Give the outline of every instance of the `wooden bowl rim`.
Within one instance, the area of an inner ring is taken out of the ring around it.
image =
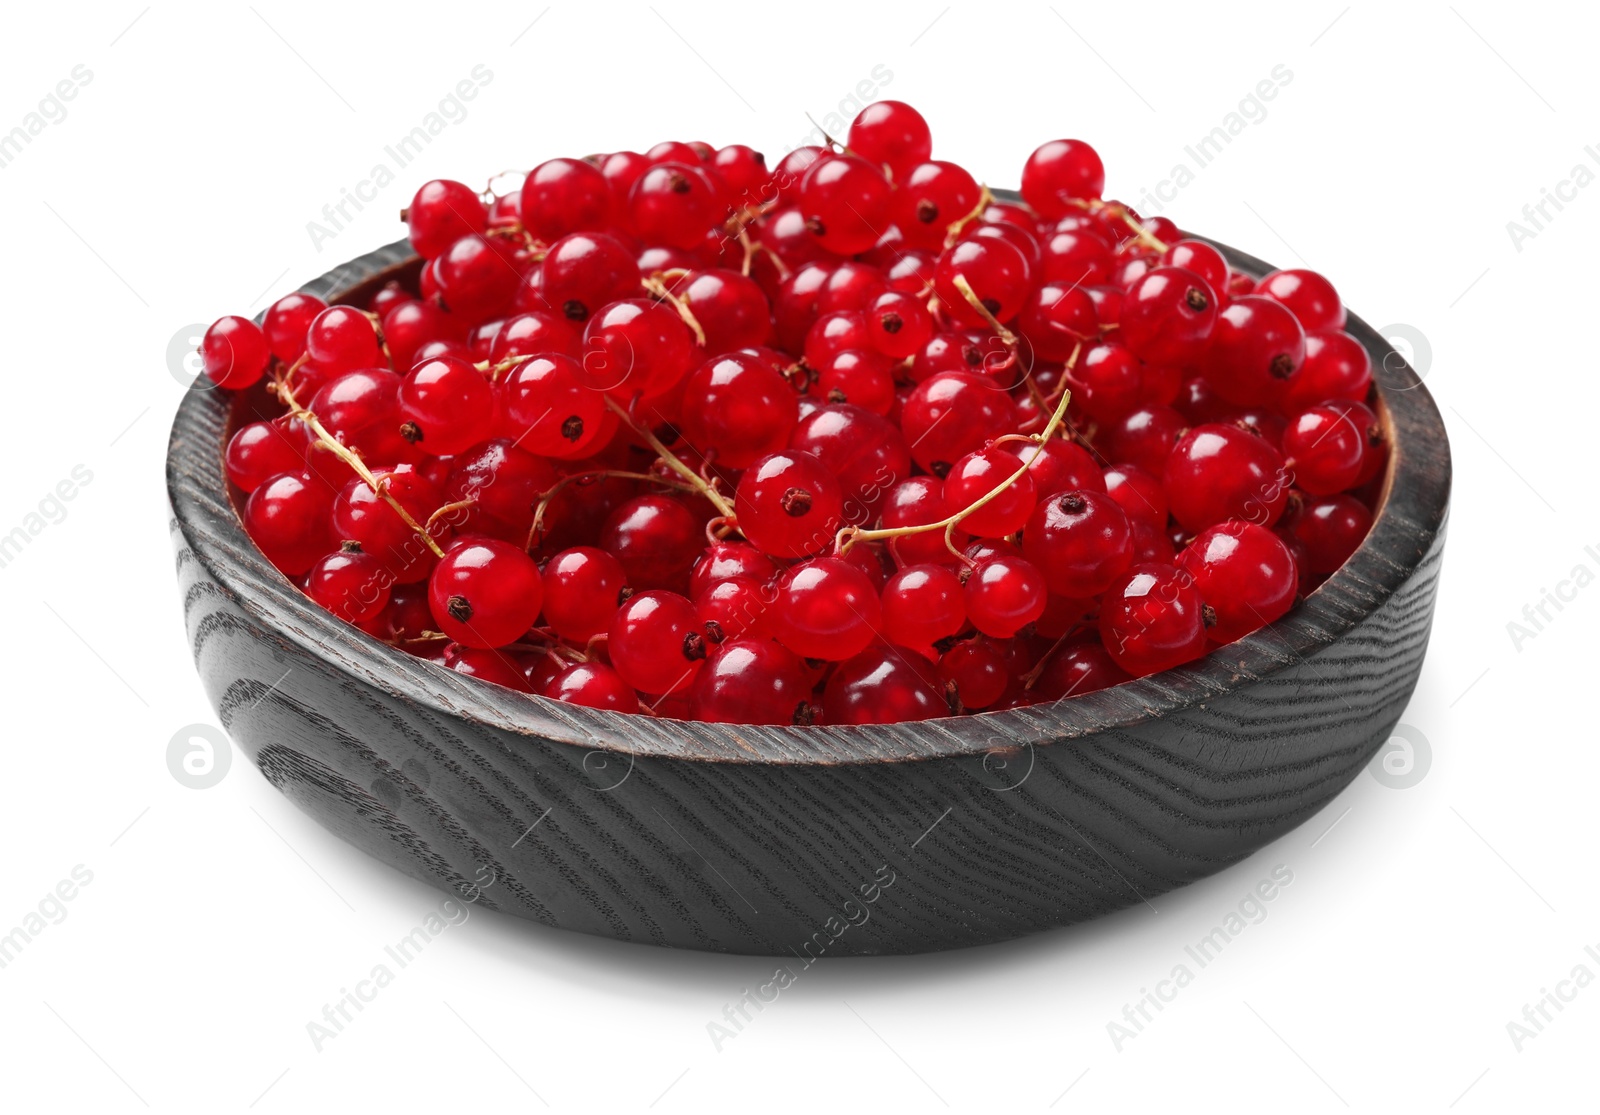
[[[173,518],[195,560],[262,625],[333,669],[445,718],[585,747],[593,754],[787,766],[930,760],[1077,739],[1108,728],[1137,727],[1174,712],[1218,699],[1304,661],[1360,624],[1413,575],[1447,518],[1451,479],[1449,444],[1439,410],[1414,369],[1379,333],[1352,313],[1345,327],[1372,355],[1377,396],[1392,448],[1386,483],[1371,531],[1355,555],[1284,618],[1191,664],[1090,694],[1026,708],[886,725],[789,727],[711,724],[587,709],[478,682],[382,643],[317,607],[263,558],[233,511],[222,464],[232,400],[227,393],[205,388],[203,376],[187,391],[178,408],[168,445],[167,480]],[[343,264],[301,288],[331,302],[361,287],[370,287],[414,258],[404,239]],[[1209,239],[1236,269],[1258,277],[1275,269],[1254,257]]]

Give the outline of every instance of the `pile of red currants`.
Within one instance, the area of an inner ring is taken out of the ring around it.
[[[1312,270],[1281,270],[1258,280],[1233,270],[1215,247],[1103,197],[1103,163],[1088,144],[1064,139],[1039,146],[1021,170],[1021,202],[998,200],[957,163],[932,160],[929,127],[911,106],[886,100],[861,111],[844,142],[792,150],[773,168],[752,148],[666,141],[646,151],[546,161],[501,195],[440,179],[423,185],[404,214],[419,262],[358,306],[287,294],[256,323],[226,316],[209,328],[201,349],[207,374],[223,388],[263,390],[264,418],[238,428],[225,453],[249,533],[270,561],[318,604],[377,638],[467,675],[576,705],[705,721],[782,724],[897,722],[1054,701],[1178,666],[1277,619],[1353,553],[1366,534],[1387,453],[1365,348],[1342,331],[1346,313],[1331,283]]]

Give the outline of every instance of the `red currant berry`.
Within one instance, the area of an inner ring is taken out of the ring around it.
[[[878,169],[862,158],[848,155],[836,155],[813,162],[801,182],[799,202],[808,230],[821,246],[838,255],[853,255],[871,248],[889,225],[890,185]]]
[[[914,652],[893,646],[879,645],[866,650],[837,666],[827,684],[823,701],[823,719],[829,725],[892,723],[928,719],[950,715],[950,709],[942,688],[937,682],[934,664]]]
[[[216,385],[234,390],[253,386],[264,374],[271,357],[267,341],[260,328],[248,319],[230,315],[219,319],[208,328],[202,340],[200,351],[205,372]]]
[[[476,528],[492,535],[512,540],[525,539],[532,524],[533,509],[543,493],[557,482],[555,470],[547,461],[516,447],[507,439],[495,439],[455,459],[445,486],[443,502],[456,503],[471,500]]]
[[[718,149],[713,156],[710,164],[726,183],[737,204],[752,206],[772,200],[771,176],[762,153],[742,144],[733,144]]]
[[[893,203],[894,222],[909,245],[926,250],[941,251],[949,227],[974,211],[980,197],[980,188],[969,172],[955,163],[931,160],[915,167],[902,176]]]
[[[1003,449],[991,447],[964,456],[956,461],[943,481],[946,515],[960,514],[987,497],[987,502],[961,518],[962,529],[981,537],[997,538],[1015,533],[1027,523],[1037,501],[1036,487],[1031,469],[1024,470],[1022,461]]]
[[[599,169],[584,161],[560,158],[545,162],[530,172],[522,187],[520,207],[523,223],[533,236],[548,243],[572,232],[605,230],[609,222],[611,209],[610,184]]]
[[[1017,410],[1009,395],[977,375],[960,372],[944,372],[931,377],[917,386],[905,402],[901,422],[913,459],[926,470],[942,478],[956,459],[982,447],[985,443],[1017,428]]]
[[[600,532],[599,545],[618,559],[627,574],[629,584],[638,589],[666,589],[680,593],[687,590],[691,565],[704,546],[704,524],[682,503],[667,496],[645,495],[628,501],[611,513]]]
[[[496,648],[512,643],[526,633],[538,617],[542,601],[542,586],[539,571],[527,554],[515,546],[492,539],[471,539],[455,544],[435,566],[429,580],[429,606],[439,630],[457,642],[471,647]]]
[[[1293,413],[1321,403],[1339,400],[1364,401],[1368,395],[1372,379],[1370,355],[1362,344],[1343,332],[1307,333],[1304,362],[1285,384],[1281,402],[1286,411]]]
[[[450,311],[470,321],[485,321],[510,309],[522,283],[522,274],[497,244],[481,234],[474,233],[460,238],[450,244],[435,261],[440,300]]]
[[[931,152],[931,134],[925,119],[911,106],[898,101],[886,100],[870,104],[857,115],[850,126],[848,137],[848,148],[875,165],[887,165],[897,182],[905,180],[912,170],[927,160]]]
[[[1109,587],[1101,604],[1100,630],[1105,648],[1118,666],[1137,678],[1178,666],[1204,655],[1207,646],[1205,606],[1189,575],[1169,565],[1145,564],[1133,568]]]
[[[1172,450],[1187,430],[1188,424],[1182,415],[1170,406],[1142,406],[1110,426],[1105,432],[1107,456],[1114,460],[1129,462],[1153,474],[1162,475]]]
[[[272,564],[286,576],[297,577],[305,572],[334,545],[328,527],[332,493],[324,483],[300,473],[283,473],[269,479],[252,492],[246,505],[244,519],[248,534]]]
[[[790,436],[789,449],[815,456],[837,479],[841,490],[843,522],[863,527],[874,520],[890,489],[910,474],[912,463],[900,428],[881,416],[859,407],[841,404],[820,407],[799,421]]]
[[[697,618],[712,643],[720,643],[730,639],[770,637],[771,632],[770,597],[773,593],[763,582],[747,577],[735,577],[720,581],[693,597]]]
[[[886,529],[918,527],[942,521],[946,516],[942,481],[930,476],[913,476],[899,483],[889,490],[882,509],[882,526]],[[944,530],[929,530],[893,538],[889,544],[902,564],[951,561],[953,556],[946,544]],[[964,530],[958,528],[951,532],[951,541],[958,550],[967,545],[970,537]]]
[[[1027,625],[1036,622],[1044,613],[1048,595],[1045,577],[1033,563],[1024,558],[1001,555],[982,561],[970,572],[965,585],[966,611],[974,626],[982,633],[997,638],[1009,638]]]
[[[1192,430],[1181,439],[1166,462],[1163,481],[1172,515],[1192,532],[1231,519],[1238,519],[1270,527],[1280,518],[1287,500],[1290,480],[1282,455],[1259,435],[1233,426],[1206,424]]]
[[[709,176],[698,167],[680,162],[664,162],[651,167],[635,182],[629,193],[628,212],[634,232],[644,241],[690,250],[702,243],[708,230],[726,214],[726,204],[719,196]]]
[[[613,668],[597,662],[580,662],[567,667],[549,680],[541,691],[543,696],[555,700],[585,707],[628,713],[639,712],[639,704],[636,693]]]
[[[918,564],[906,567],[889,579],[881,594],[883,633],[890,642],[907,647],[930,648],[936,643],[959,632],[965,624],[967,616],[961,579],[949,565]]]
[[[1363,404],[1347,401],[1319,405],[1302,412],[1291,421],[1284,435],[1283,450],[1298,487],[1313,495],[1331,495],[1354,486],[1363,473],[1369,439],[1378,434],[1376,418]]]
[[[1066,647],[1052,657],[1041,672],[1032,692],[1036,703],[1080,696],[1132,680],[1130,675],[1115,662],[1104,646],[1096,641]]]
[[[400,433],[409,441],[420,444],[429,453],[440,456],[457,454],[483,441],[492,432],[494,393],[492,386],[473,364],[458,357],[445,356],[420,363],[405,376],[399,387],[399,409],[405,421]]]
[[[1106,487],[1100,467],[1091,454],[1080,445],[1062,438],[1054,438],[1043,444],[1028,442],[1014,448],[1017,459],[1029,465],[1029,474],[1034,482],[1036,494],[1041,498],[1071,490],[1102,492]]]
[[[1132,531],[1127,517],[1118,502],[1102,492],[1078,490],[1055,494],[1037,504],[1023,532],[1023,554],[1043,573],[1050,591],[1064,597],[1085,598],[1101,593],[1127,570],[1133,561]]]
[[[1274,272],[1261,279],[1253,292],[1280,303],[1290,309],[1306,333],[1342,331],[1346,318],[1345,310],[1333,285],[1319,273],[1304,269],[1288,269]]]
[[[1159,477],[1135,465],[1119,464],[1107,468],[1103,474],[1106,492],[1121,505],[1131,522],[1141,522],[1158,531],[1165,529],[1169,515],[1165,490]]]
[[[1078,140],[1064,139],[1044,143],[1030,155],[1021,173],[1021,192],[1028,205],[1043,218],[1051,220],[1060,218],[1075,210],[1074,201],[1100,199],[1104,188],[1104,166],[1097,152],[1088,144]]]
[[[805,453],[786,451],[769,455],[755,462],[742,476],[736,492],[735,507],[740,530],[754,546],[773,557],[793,559],[817,553],[831,545],[842,523],[842,494],[837,480],[817,458]]]
[[[1313,499],[1307,502],[1293,526],[1294,535],[1304,546],[1307,569],[1314,574],[1330,574],[1344,564],[1357,550],[1369,531],[1372,523],[1371,513],[1360,501],[1349,495],[1333,495]]]
[[[253,492],[270,478],[281,473],[299,473],[304,467],[303,440],[298,440],[287,428],[291,418],[283,416],[275,420],[254,422],[240,428],[229,441],[225,455],[225,466],[229,481],[247,493]]]
[[[700,671],[689,697],[691,713],[698,720],[717,723],[789,725],[808,722],[811,684],[802,661],[793,652],[771,641],[759,639],[731,639],[717,648]]]
[[[1111,276],[1114,262],[1114,246],[1103,234],[1092,228],[1059,229],[1048,233],[1041,247],[1040,276],[1047,281],[1090,287],[1106,282]]]
[[[593,547],[581,546],[557,552],[545,565],[542,574],[544,597],[543,609],[545,621],[561,638],[579,644],[607,631],[613,616],[627,594],[627,578],[622,566],[610,553]]]
[[[736,271],[724,269],[693,271],[672,290],[688,306],[705,333],[705,349],[709,352],[720,353],[766,344],[772,336],[772,324],[766,296],[754,281]]]
[[[1160,265],[1185,268],[1201,276],[1216,294],[1226,294],[1228,290],[1229,270],[1227,262],[1218,249],[1203,241],[1192,239],[1181,239],[1167,248],[1160,258]]]
[[[306,350],[312,360],[322,368],[336,374],[362,368],[386,365],[372,320],[362,312],[350,306],[331,306],[317,315],[309,328],[306,339]]]
[[[579,335],[570,323],[545,312],[529,311],[507,319],[495,333],[488,356],[489,360],[496,363],[518,356],[531,356],[556,353],[577,357],[581,351]]]
[[[306,594],[324,608],[349,623],[360,624],[374,619],[387,605],[393,577],[377,558],[362,551],[358,544],[346,543],[342,548],[319,559],[306,574]]]
[[[442,663],[448,668],[457,673],[521,692],[533,692],[525,668],[511,655],[492,649],[470,647],[452,643],[445,646]]]
[[[569,234],[551,245],[543,261],[544,298],[571,322],[585,322],[600,306],[638,294],[642,275],[632,251],[617,238],[603,233],[580,232]]]
[[[698,598],[719,582],[735,578],[747,579],[763,585],[777,575],[778,568],[771,558],[746,543],[721,541],[713,543],[704,550],[695,561],[690,583],[690,596]]]
[[[383,335],[395,370],[408,370],[418,362],[418,354],[423,348],[436,342],[456,342],[459,338],[458,323],[452,316],[431,302],[411,300],[393,306],[383,318]]]
[[[896,399],[893,365],[889,358],[874,350],[846,350],[831,354],[817,368],[816,390],[819,396],[835,404],[849,403],[886,417],[892,410]]]
[[[993,238],[974,238],[960,241],[940,255],[935,271],[934,288],[946,313],[958,324],[975,327],[987,324],[985,317],[969,301],[957,280],[963,280],[979,303],[991,316],[1003,323],[1011,320],[1021,311],[1028,298],[1031,286],[1031,275],[1028,262],[1021,251],[1009,242]]]
[[[1242,406],[1274,406],[1280,401],[1286,383],[1300,370],[1305,354],[1305,335],[1292,313],[1276,301],[1251,294],[1232,301],[1218,316],[1211,346],[1205,357],[1205,377],[1221,398]]]
[[[438,255],[452,243],[464,236],[485,231],[487,224],[487,210],[476,192],[461,182],[449,180],[432,180],[418,189],[405,213],[410,241],[416,252],[426,260]]]
[[[864,314],[864,322],[870,345],[878,352],[897,361],[913,356],[923,349],[931,337],[934,325],[933,318],[921,300],[912,295],[892,290],[878,295]]]
[[[779,641],[802,657],[838,662],[857,654],[872,642],[883,622],[879,594],[866,574],[848,561],[824,556],[794,567],[779,579],[774,607],[775,628]]]
[[[960,705],[966,710],[981,710],[999,700],[1009,680],[1004,657],[987,639],[976,638],[954,645],[939,659],[938,678],[946,686],[954,685]]]
[[[1185,268],[1161,266],[1149,271],[1130,286],[1120,311],[1122,342],[1137,356],[1149,363],[1175,365],[1190,363],[1203,353],[1216,327],[1218,313],[1217,298],[1209,285],[1201,276]]]
[[[1252,523],[1229,521],[1203,530],[1178,556],[1177,566],[1190,575],[1213,617],[1207,634],[1214,643],[1229,643],[1281,617],[1292,606],[1298,586],[1298,571],[1287,546],[1269,529]]]
[[[687,326],[673,309],[640,298],[610,303],[593,316],[585,327],[580,379],[593,390],[607,392],[620,399],[631,399],[635,394],[658,395],[675,386],[694,365],[697,354],[694,339]]]
[[[704,453],[714,450],[716,464],[731,469],[742,469],[785,446],[798,418],[798,396],[783,377],[758,357],[733,352],[704,363],[685,380],[680,429],[685,438]]]
[[[307,334],[313,321],[327,306],[322,300],[313,295],[296,291],[279,299],[267,311],[264,319],[263,332],[273,355],[286,364],[292,364],[305,354]]]
[[[708,647],[691,601],[673,592],[654,590],[633,595],[618,608],[610,624],[607,647],[614,668],[630,686],[654,696],[686,691],[705,662]]]
[[[1076,350],[1088,349],[1099,337],[1099,325],[1093,301],[1087,291],[1058,280],[1044,282],[1033,290],[1020,314],[1016,327],[1028,338],[1038,358],[1050,361],[1068,361]]]
[[[582,458],[597,449],[607,428],[604,397],[583,384],[582,370],[576,360],[558,353],[531,358],[511,369],[500,383],[500,402],[503,409],[502,430],[518,448],[545,457],[566,460]]]

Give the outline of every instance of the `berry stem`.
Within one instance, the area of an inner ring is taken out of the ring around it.
[[[436,557],[444,557],[444,551],[437,542],[387,490],[387,485],[374,476],[359,456],[347,448],[325,428],[315,414],[298,402],[289,384],[291,378],[306,358],[302,356],[276,383],[278,397],[295,417],[299,418],[321,443],[343,461],[381,498],[392,508],[410,530],[419,535]]]
[[[962,520],[993,500],[1028,471],[1030,464],[1025,462],[1004,480],[966,508],[935,522],[912,526],[864,530],[853,526],[843,528],[836,537],[835,550],[842,556],[858,541],[888,540],[906,535],[937,530],[943,530],[948,549],[960,555],[953,542],[953,532]],[[1039,434],[1027,436],[1027,440],[1043,445],[1055,434],[1064,421],[1071,393],[1064,385],[1061,396],[1045,428]],[[1073,368],[1081,351],[1081,343],[1073,352],[1066,365]]]
[[[560,491],[571,484],[609,478],[616,478],[643,481],[680,491],[689,492],[701,491],[699,487],[651,474],[620,470],[594,470],[562,476],[552,487],[542,492],[535,506],[535,512],[525,549],[530,553],[543,534],[543,519],[549,504]],[[468,505],[473,501],[462,501]]]
[[[674,454],[646,427],[636,421],[632,414],[608,395],[605,400],[607,406],[615,413],[675,472],[684,478],[693,489],[703,495],[724,518],[735,519],[734,507],[718,492],[692,469]]]
[[[666,272],[659,272],[641,280],[642,287],[654,297],[670,304],[695,335],[698,343],[703,347],[706,342],[706,336],[703,328],[685,302],[670,291],[663,276],[681,277],[689,273],[680,269]]]
[[[1018,340],[1015,334],[1005,327],[980,300],[964,275],[957,272],[953,279],[953,284],[976,313],[978,313],[1008,348],[1014,350]]]
[[[948,225],[944,245],[947,250],[958,241],[968,225],[979,218],[994,200],[994,196],[986,185],[980,185],[979,197],[973,209]]]

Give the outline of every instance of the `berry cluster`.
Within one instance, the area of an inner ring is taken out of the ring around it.
[[[444,179],[424,184],[404,214],[421,267],[357,307],[292,293],[270,306],[261,325],[227,316],[209,328],[201,349],[208,375],[227,389],[264,384],[275,415],[238,428],[225,453],[248,531],[267,557],[321,606],[380,639],[469,675],[576,705],[709,721],[784,724],[894,722],[1058,700],[1180,665],[1276,619],[1352,554],[1366,534],[1386,450],[1365,349],[1342,330],[1346,314],[1331,283],[1311,270],[1280,270],[1258,281],[1231,269],[1215,247],[1106,199],[1101,159],[1080,140],[1046,142],[1023,165],[1020,202],[998,201],[959,164],[932,159],[928,125],[909,105],[880,101],[855,118],[845,144],[797,148],[772,168],[750,147],[682,143],[538,165],[515,191],[497,195]]]

